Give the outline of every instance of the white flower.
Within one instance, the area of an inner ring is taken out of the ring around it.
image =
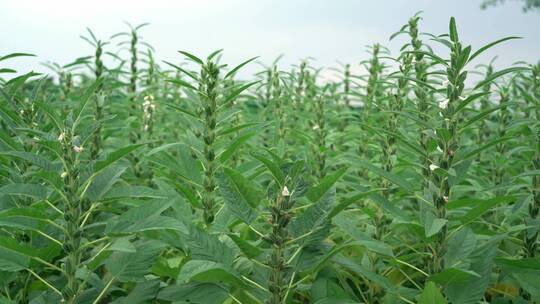
[[[290,193],[288,188],[286,187],[288,186],[284,186],[284,187],[281,194],[286,197],[290,196]]]
[[[83,147],[75,146],[73,146],[73,151],[77,153],[79,153],[83,151],[84,150]]]
[[[150,102],[154,101],[154,96],[152,95],[148,95],[144,97],[145,102]]]
[[[447,196],[443,196],[443,199],[445,203],[448,203],[449,199],[449,197]]]
[[[62,172],[60,176],[61,178],[65,178],[68,174],[67,172]]]
[[[319,125],[314,125],[312,129],[314,130],[318,130],[319,129]]]
[[[440,167],[434,164],[430,164],[429,167],[430,170],[433,171],[439,168]]]
[[[62,131],[58,137],[58,141],[60,141],[60,142],[64,140],[65,136],[65,135]]]
[[[449,101],[449,99],[445,99],[445,100],[439,102],[439,108],[444,109],[446,109],[448,105]]]

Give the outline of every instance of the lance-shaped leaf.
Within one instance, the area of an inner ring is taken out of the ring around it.
[[[207,283],[192,283],[188,284],[182,284],[169,286],[160,291],[157,298],[162,300],[195,304],[206,304],[225,303],[229,295],[227,289],[223,286],[217,284]]]
[[[245,284],[242,281],[237,275],[232,273],[231,269],[228,267],[216,262],[197,260],[191,260],[182,266],[177,281],[186,283],[191,282],[218,283],[226,283],[235,285],[239,287],[244,287]]]
[[[106,260],[105,264],[111,275],[114,279],[123,282],[139,282],[144,281],[144,276],[148,273],[150,268],[155,261],[160,252],[163,247],[161,243],[154,241],[140,241],[135,246],[137,251],[133,253],[125,252],[115,252]]]
[[[255,183],[249,180],[236,171],[225,167],[219,176],[218,175],[219,188],[221,194],[227,207],[240,219],[246,223],[250,223],[258,217],[258,213],[255,209],[263,198],[263,193]]]
[[[344,175],[348,168],[343,167],[333,174],[325,176],[320,182],[317,186],[311,188],[307,191],[306,196],[310,201],[315,202],[322,198],[327,192],[331,190],[335,183]]]
[[[424,289],[418,300],[418,304],[446,304],[447,302],[440,290],[436,285],[434,282],[428,282],[424,288]]]
[[[235,141],[230,144],[218,157],[218,158],[221,163],[225,163],[240,147],[243,144],[256,134],[255,132],[251,132],[246,134],[242,135],[235,139]]]
[[[15,183],[13,184],[8,184],[0,187],[0,194],[6,195],[23,196],[39,199],[46,199],[51,191],[47,187],[39,184],[31,184]]]
[[[32,253],[33,249],[22,245],[14,239],[10,238],[0,237],[0,270],[14,272],[23,270],[29,267],[31,258],[31,256],[37,256],[37,254]]]
[[[145,145],[146,144],[133,144],[135,145],[131,145],[124,147],[123,147],[108,154],[105,158],[106,159],[99,160],[95,163],[94,168],[94,170],[93,174],[95,174],[99,172],[112,164],[117,161],[121,159],[130,153],[139,148]]]

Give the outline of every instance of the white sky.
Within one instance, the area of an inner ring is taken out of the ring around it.
[[[233,65],[258,55],[264,63],[271,63],[279,54],[286,54],[279,64],[285,68],[305,57],[314,57],[316,65],[328,67],[337,66],[336,61],[355,64],[367,58],[365,45],[379,42],[389,47],[395,55],[405,41],[405,37],[389,42],[388,37],[398,30],[416,11],[423,10],[424,19],[420,25],[421,31],[437,34],[446,33],[450,16],[456,17],[461,37],[464,42],[473,44],[473,49],[500,38],[512,35],[523,36],[524,40],[508,42],[491,50],[488,56],[479,59],[486,61],[498,54],[497,66],[502,67],[521,60],[536,62],[540,57],[540,13],[534,12],[523,14],[519,4],[511,1],[501,6],[483,11],[479,9],[480,0],[382,0],[376,1],[332,0],[178,0],[174,1],[96,0],[91,1],[71,0],[0,0],[0,55],[15,52],[29,52],[38,55],[37,59],[16,58],[3,64],[22,72],[30,70],[49,71],[38,63],[50,61],[66,64],[78,57],[92,54],[92,48],[78,37],[89,27],[100,37],[106,39],[116,33],[127,29],[124,20],[134,24],[145,22],[152,23],[141,31],[144,40],[156,47],[156,55],[159,60],[178,61],[182,58],[176,51],[185,50],[204,57],[214,50],[224,48],[223,62]],[[251,65],[243,75],[259,70],[259,65]],[[116,47],[112,44],[109,50],[114,51]]]

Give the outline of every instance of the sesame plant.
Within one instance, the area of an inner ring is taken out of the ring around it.
[[[257,57],[228,65],[222,49],[203,57],[181,50],[179,58],[164,58],[140,36],[142,24],[112,37],[125,39],[116,45],[98,38],[90,29],[82,38],[92,47],[90,56],[77,57],[66,64],[44,63],[51,75],[13,70],[11,64],[35,56],[28,53],[0,54],[0,303],[142,304],[147,303],[237,304],[420,303],[540,303],[540,189],[540,64],[520,62],[506,68],[484,58],[495,55],[497,44],[511,44],[520,37],[505,37],[481,47],[467,42],[453,17],[445,34],[426,33],[418,13],[388,38],[403,45],[398,51],[386,47],[383,39],[368,46],[368,56],[328,69],[307,58],[290,67],[275,60],[266,65]]]

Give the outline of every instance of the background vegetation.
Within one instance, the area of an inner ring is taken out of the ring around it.
[[[395,57],[381,44],[369,46],[370,58],[362,62],[367,75],[352,74],[349,64],[338,67],[339,81],[323,80],[307,58],[288,70],[280,69],[278,59],[247,80],[235,77],[240,68],[257,63],[257,57],[230,65],[222,63],[220,50],[203,57],[180,50],[178,62],[161,62],[140,35],[146,24],[134,26],[106,40],[89,31],[83,37],[92,52],[66,65],[50,64],[54,77],[31,72],[14,76],[9,64],[33,54],[15,53],[0,56],[0,303],[504,303],[532,303],[540,301],[540,265],[538,243],[540,220],[540,64],[522,62],[499,71],[476,60],[496,44],[511,42],[520,37],[506,37],[477,49],[463,43],[453,17],[445,34],[437,35],[421,32],[421,19],[417,14],[391,37],[404,43]],[[444,51],[435,53],[433,45],[443,46]]]

